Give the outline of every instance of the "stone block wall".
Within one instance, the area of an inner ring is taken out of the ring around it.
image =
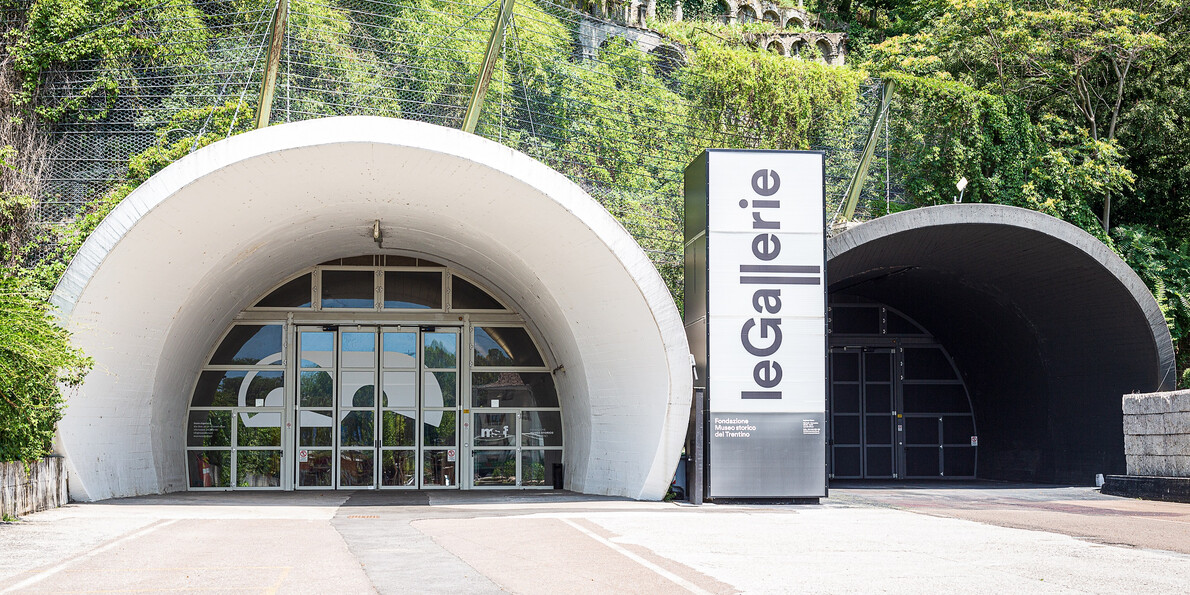
[[[24,462],[0,462],[0,518],[18,516],[58,507],[67,503],[67,476],[63,458],[54,456],[46,458],[29,464],[28,472]]]
[[[1126,395],[1123,399],[1123,431],[1128,476],[1190,477],[1190,390],[1170,392]]]

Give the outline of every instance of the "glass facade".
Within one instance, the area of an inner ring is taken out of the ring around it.
[[[191,396],[185,441],[190,489],[444,489],[496,487],[552,487],[553,466],[562,464],[562,412],[550,365],[524,320],[479,284],[438,263],[417,258],[386,256],[340,258],[297,274],[260,298],[231,325],[199,374]]]

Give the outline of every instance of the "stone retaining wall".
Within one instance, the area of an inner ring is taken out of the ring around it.
[[[18,516],[61,506],[68,502],[67,489],[67,478],[63,457],[49,457],[29,464],[27,473],[25,462],[0,462],[0,518],[7,516]]]
[[[1133,476],[1190,477],[1190,389],[1172,392],[1126,395],[1123,399],[1123,427],[1127,474]]]

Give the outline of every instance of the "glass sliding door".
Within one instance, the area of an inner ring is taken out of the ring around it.
[[[339,410],[338,461],[339,467],[338,488],[370,488],[376,486],[377,408],[376,388],[377,380],[377,329],[356,328],[357,330],[340,330],[340,390],[338,402]]]
[[[334,410],[337,369],[336,354],[337,332],[318,329],[298,328],[298,385],[296,393],[296,435],[297,467],[295,486],[299,488],[334,488],[337,471],[335,444]]]
[[[381,433],[380,482],[382,488],[417,488],[417,442],[419,394],[417,379],[418,365],[418,331],[386,328],[381,331],[382,350],[380,363],[382,388],[381,411]]]
[[[459,330],[450,328],[423,331],[417,328],[352,326],[339,328],[299,327],[298,332],[298,366],[296,460],[297,488],[341,488],[346,489],[443,487],[458,487],[459,433],[457,428],[459,379],[458,362]]]

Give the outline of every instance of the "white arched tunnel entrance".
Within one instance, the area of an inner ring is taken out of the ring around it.
[[[679,315],[663,281],[634,240],[602,207],[560,174],[514,150],[470,134],[417,122],[369,117],[344,117],[281,125],[233,137],[193,153],[154,176],[123,201],[90,236],[69,267],[52,298],[78,344],[97,364],[59,423],[59,447],[69,463],[71,495],[80,501],[186,489],[185,437],[187,408],[198,375],[233,318],[284,279],[327,260],[364,254],[418,256],[464,271],[511,303],[548,354],[563,411],[566,487],[579,492],[657,499],[664,496],[680,452],[688,419],[691,384],[687,344]]]

